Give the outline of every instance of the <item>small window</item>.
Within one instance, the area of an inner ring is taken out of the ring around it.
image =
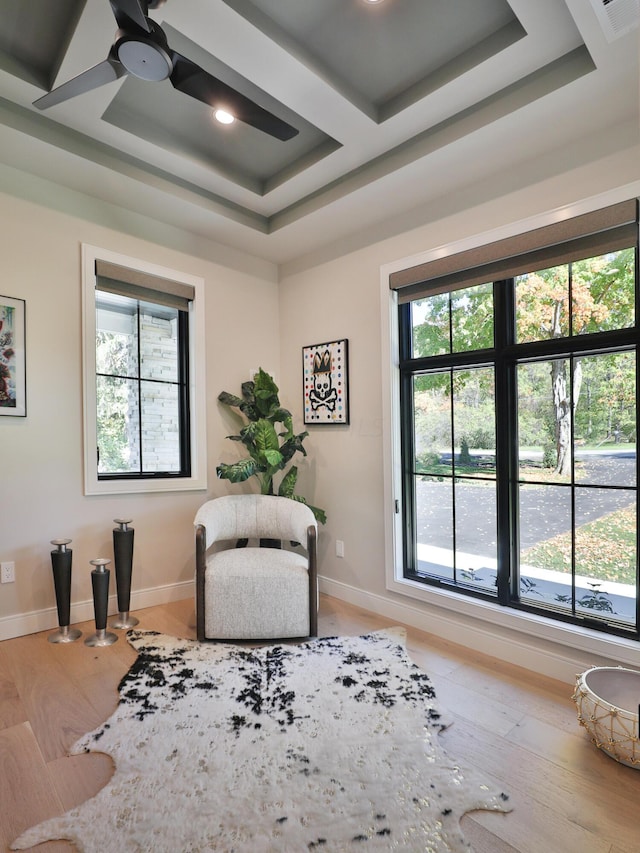
[[[202,323],[202,280],[84,246],[85,355],[85,488],[86,494],[206,488],[206,454],[204,450],[204,414],[204,393],[195,390],[203,385],[203,334],[197,347],[196,327]]]
[[[159,475],[186,476],[190,473],[189,436],[189,410],[187,390],[188,368],[188,311],[164,306],[151,300],[143,301],[96,288],[96,378],[98,478],[129,476],[148,477]]]

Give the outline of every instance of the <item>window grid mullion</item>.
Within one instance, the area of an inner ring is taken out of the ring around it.
[[[497,500],[497,584],[498,602],[505,607],[513,600],[519,600],[518,539],[518,463],[517,456],[518,438],[516,404],[516,385],[515,362],[507,356],[508,348],[513,344],[515,335],[515,310],[514,279],[494,283],[494,314],[496,409],[496,478]]]
[[[138,299],[137,304],[136,320],[137,324],[137,385],[138,407],[138,430],[139,452],[139,472],[141,476],[144,472],[143,451],[142,428],[142,395],[141,372],[141,332],[142,334],[140,315],[140,303]]]
[[[449,372],[450,396],[450,432],[451,436],[450,440],[451,452],[451,492],[452,514],[452,579],[454,584],[457,584],[457,537],[456,514],[456,487],[455,464],[455,423],[454,394],[455,390],[453,378],[455,374],[452,367]],[[452,344],[452,327],[450,322],[450,344]]]

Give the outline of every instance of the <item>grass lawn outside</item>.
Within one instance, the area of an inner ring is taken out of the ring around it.
[[[636,556],[635,507],[627,507],[608,514],[576,529],[576,573],[597,580],[628,584],[636,588]],[[571,533],[567,532],[553,537],[521,553],[521,561],[532,566],[567,573],[571,572]]]

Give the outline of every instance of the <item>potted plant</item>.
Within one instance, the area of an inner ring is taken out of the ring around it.
[[[241,398],[228,392],[221,392],[218,396],[219,402],[240,412],[243,417],[243,425],[238,434],[227,436],[230,440],[241,442],[250,456],[233,463],[220,463],[215,470],[219,478],[229,480],[234,483],[243,482],[253,476],[258,479],[261,494],[281,496],[307,504],[305,498],[295,493],[298,472],[296,465],[291,465],[280,480],[277,493],[274,489],[274,476],[285,470],[297,452],[307,455],[303,443],[309,432],[293,433],[292,413],[281,407],[278,394],[279,390],[272,377],[260,368],[253,380],[241,384]],[[322,509],[309,505],[317,521],[326,524],[326,514]]]

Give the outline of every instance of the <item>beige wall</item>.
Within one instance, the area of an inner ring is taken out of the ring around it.
[[[298,402],[293,412],[301,418],[300,377],[301,346],[345,337],[349,338],[351,419],[350,426],[309,426],[308,450],[312,461],[304,472],[309,492],[328,512],[328,524],[320,532],[321,573],[325,589],[357,604],[428,630],[447,631],[450,639],[466,642],[462,624],[471,624],[451,611],[443,615],[429,605],[387,589],[385,571],[385,513],[393,512],[389,504],[385,507],[384,476],[383,395],[388,385],[388,374],[381,354],[382,324],[388,324],[388,312],[382,310],[381,267],[407,257],[513,225],[544,215],[558,208],[587,200],[597,207],[640,193],[640,148],[629,151],[480,205],[470,206],[467,210],[353,253],[284,277],[280,284],[281,347],[283,392]],[[507,654],[489,638],[484,646],[489,653]],[[335,539],[344,540],[345,558],[336,558]],[[499,629],[483,627],[482,631],[498,637]],[[532,669],[538,668],[532,658],[528,659]],[[566,670],[573,679],[572,663]],[[564,677],[565,670],[557,670],[558,677]]]
[[[167,598],[180,593],[181,582],[189,595],[193,572],[193,515],[206,496],[205,492],[101,497],[83,497],[82,444],[82,389],[80,247],[82,242],[203,277],[206,289],[206,349],[209,494],[222,494],[228,485],[216,480],[214,468],[231,443],[224,438],[230,431],[215,398],[221,389],[237,391],[253,366],[279,364],[279,326],[277,284],[263,276],[240,272],[8,195],[0,195],[2,294],[26,300],[27,336],[27,418],[0,417],[0,560],[16,561],[16,583],[0,585],[0,638],[46,626],[47,610],[55,607],[50,558],[51,538],[72,538],[73,560],[72,602],[86,605],[75,609],[71,616],[91,618],[90,558],[112,555],[111,531],[114,517],[132,517],[135,536],[134,595],[139,606],[146,601],[142,591],[164,586]]]

